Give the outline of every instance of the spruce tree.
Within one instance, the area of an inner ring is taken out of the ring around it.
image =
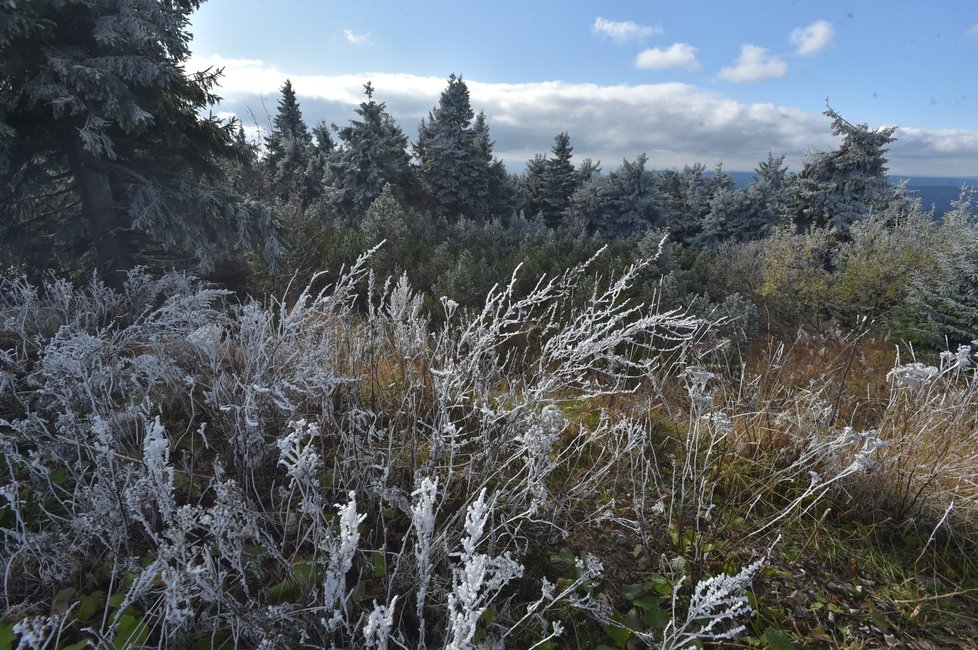
[[[703,222],[709,212],[712,195],[712,186],[711,179],[706,176],[706,167],[699,162],[692,165],[685,165],[681,175],[681,221],[677,223],[673,233],[677,241],[689,242],[697,236],[702,227]]]
[[[374,89],[369,82],[364,87],[366,98],[355,111],[361,119],[352,121],[338,132],[342,147],[330,156],[328,186],[326,190],[326,201],[342,215],[362,217],[373,201],[380,196],[386,184],[390,184],[395,196],[401,199],[411,182],[411,173],[407,151],[408,139],[386,111],[386,104],[376,102],[373,98]]]
[[[755,170],[755,175],[744,191],[744,203],[741,218],[731,225],[730,233],[733,238],[742,241],[765,238],[779,222],[786,203],[787,168],[784,164],[784,155],[777,158],[769,153],[768,159],[759,163]]]
[[[488,138],[481,138],[472,124],[473,117],[468,88],[461,77],[451,74],[446,88],[440,96],[439,103],[419,125],[419,133],[415,148],[415,155],[420,162],[419,172],[432,209],[436,216],[445,216],[453,219],[460,215],[471,218],[487,216],[489,171],[492,161]]]
[[[329,165],[336,148],[336,144],[333,138],[329,127],[324,121],[320,121],[312,130],[312,134],[315,141],[311,148],[308,164],[304,175],[305,187],[311,199],[321,196],[324,186],[329,183]]]
[[[633,161],[624,160],[619,168],[609,174],[606,183],[595,184],[594,188],[602,200],[592,207],[596,209],[596,213],[590,216],[589,221],[598,233],[608,238],[617,238],[643,234],[650,228],[658,226],[661,219],[661,209],[656,196],[654,174],[644,169],[648,159],[643,153]]]
[[[515,202],[515,190],[512,180],[503,163],[493,155],[493,142],[490,137],[488,124],[484,112],[480,111],[473,124],[473,134],[475,147],[480,165],[476,169],[481,171],[483,164],[486,169],[484,190],[481,177],[474,179],[478,186],[477,190],[480,196],[484,194],[484,199],[480,200],[477,206],[477,214],[493,217],[509,217],[514,210]]]
[[[302,116],[296,94],[290,80],[287,79],[282,87],[276,115],[273,119],[273,129],[266,141],[267,152],[265,166],[269,175],[274,196],[283,200],[291,198],[303,204],[309,200],[306,177],[313,152],[312,138]]]
[[[533,217],[543,213],[547,189],[546,180],[546,172],[547,160],[545,154],[539,153],[527,161],[525,171],[519,179],[518,187],[521,199],[521,209],[526,217]]]
[[[840,146],[833,151],[814,153],[793,180],[788,189],[790,200],[789,210],[797,226],[802,228],[829,226],[835,234],[844,236],[850,224],[867,216],[870,210],[884,210],[890,202],[902,198],[887,178],[886,147],[894,141],[895,126],[871,129],[865,124],[853,125],[832,109],[828,107],[824,114],[832,119],[832,134],[843,137]]]
[[[249,235],[262,237],[272,249],[277,244],[268,212],[242,201],[229,187],[221,161],[240,154],[234,143],[236,126],[200,113],[218,100],[213,91],[220,71],[187,74],[183,68],[190,54],[189,16],[201,0],[36,0],[0,3],[0,200],[3,205],[3,240],[9,229],[59,246],[67,259],[86,259],[83,253],[93,248],[100,273],[112,286],[121,286],[126,272],[141,260],[138,253],[146,235],[168,247],[192,250],[204,264]]]
[[[543,200],[543,212],[546,223],[552,228],[556,228],[562,221],[571,196],[578,186],[578,176],[574,167],[570,161],[573,151],[569,136],[565,131],[555,137],[552,152],[553,156],[546,161],[544,173],[545,193]]]

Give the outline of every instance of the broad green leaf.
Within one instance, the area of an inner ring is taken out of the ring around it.
[[[144,645],[149,635],[150,631],[142,616],[133,609],[129,608],[119,617],[115,632],[114,639],[111,647],[115,650],[123,650]]]
[[[645,611],[645,623],[648,628],[659,630],[664,629],[669,622],[670,618],[670,614],[660,607],[655,607]]]
[[[762,637],[767,647],[772,650],[795,650],[796,647],[789,636],[785,632],[773,627],[768,627]]]
[[[632,600],[632,603],[636,606],[644,610],[657,609],[660,605],[660,600],[658,596],[647,594]]]
[[[71,586],[58,592],[53,598],[51,608],[51,613],[54,615],[60,615],[65,613],[69,609],[72,600],[75,595],[77,590]]]
[[[79,621],[86,621],[92,618],[96,613],[100,611],[105,603],[105,594],[101,591],[97,591],[84,597],[79,602],[73,613],[74,618]]]
[[[13,631],[13,624],[0,626],[0,650],[11,650],[14,646],[17,636]]]
[[[386,558],[384,554],[377,552],[379,553],[374,553],[371,559],[372,571],[372,578],[380,578],[386,575]]]

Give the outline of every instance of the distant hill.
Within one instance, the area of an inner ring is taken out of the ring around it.
[[[894,175],[890,178],[895,184],[906,179],[908,188],[920,198],[925,208],[935,207],[935,211],[939,216],[951,208],[951,202],[959,197],[962,186],[978,187],[978,177],[933,177],[919,176],[915,177]]]

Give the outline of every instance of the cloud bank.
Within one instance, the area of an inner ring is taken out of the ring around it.
[[[642,69],[656,69],[679,68],[695,69],[699,67],[699,63],[696,57],[697,49],[685,43],[676,43],[668,48],[648,48],[638,54],[635,63],[636,67]]]
[[[828,149],[835,146],[828,118],[794,108],[767,103],[743,103],[689,84],[597,85],[553,81],[521,84],[484,83],[466,78],[474,110],[486,112],[497,155],[517,172],[534,153],[549,151],[556,133],[569,132],[577,161],[589,156],[609,169],[641,153],[648,154],[650,167],[661,169],[699,162],[711,165],[721,161],[728,170],[750,170],[770,153],[788,155],[787,162],[797,168],[810,148]],[[310,126],[321,120],[344,126],[354,115],[353,109],[364,99],[363,84],[372,80],[376,100],[384,103],[412,141],[416,136],[418,123],[436,103],[448,80],[407,74],[294,75],[258,60],[200,57],[191,61],[188,70],[200,70],[212,65],[225,69],[219,94],[226,97],[219,110],[235,113],[253,133],[256,126],[266,128],[276,106],[281,86],[288,76],[296,90],[304,117]],[[894,173],[925,175],[973,175],[978,167],[978,131],[901,128],[897,133],[898,141],[891,146],[890,167]]]

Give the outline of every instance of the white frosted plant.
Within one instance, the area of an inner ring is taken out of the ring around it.
[[[905,364],[899,364],[887,373],[887,380],[894,382],[895,385],[906,387],[911,393],[917,393],[923,389],[940,375],[939,369],[933,366],[929,366],[918,362],[912,362]]]
[[[151,421],[144,419],[143,458],[145,473],[126,494],[126,502],[130,513],[142,522],[151,536],[155,534],[152,523],[148,521],[144,513],[146,508],[158,512],[164,523],[170,523],[176,508],[174,497],[174,469],[170,462],[170,441],[158,415]]]
[[[396,602],[398,597],[394,596],[390,603],[386,605],[379,605],[374,601],[374,607],[369,614],[368,619],[362,631],[367,649],[387,650],[392,628]]]
[[[46,650],[50,648],[56,648],[60,646],[60,638],[64,631],[65,625],[71,620],[65,615],[54,615],[50,616],[32,616],[22,619],[13,625],[13,632],[20,636],[15,650]]]
[[[536,515],[540,509],[548,505],[549,493],[546,480],[553,470],[557,468],[557,463],[553,456],[554,447],[560,435],[568,423],[560,409],[555,405],[547,405],[541,411],[538,418],[531,419],[524,430],[515,438],[514,443],[520,456],[525,464],[526,483],[529,499],[528,515]]]
[[[878,451],[888,446],[874,430],[859,432],[847,426],[841,432],[837,431],[826,439],[812,439],[809,445],[791,465],[774,473],[774,477],[784,481],[803,481],[808,483],[807,487],[787,505],[781,507],[779,512],[769,517],[750,534],[755,535],[768,531],[788,517],[807,513],[838,484],[855,475],[864,473],[874,465]],[[760,496],[750,505],[751,510],[759,501]]]
[[[438,480],[425,477],[418,488],[411,494],[414,501],[411,507],[412,526],[415,536],[414,552],[417,564],[416,616],[421,623],[419,630],[419,648],[425,648],[425,620],[424,611],[433,570],[431,553],[436,522],[435,506],[438,489]]]
[[[458,564],[453,570],[452,589],[447,598],[448,618],[446,647],[452,650],[467,650],[473,647],[472,639],[476,632],[479,619],[503,588],[511,581],[522,576],[524,567],[507,554],[494,557],[481,553],[477,549],[481,542],[493,510],[494,501],[486,501],[486,490],[482,489],[476,499],[467,507],[464,525],[465,535],[461,541],[462,550],[455,554],[458,558]]]
[[[277,441],[279,452],[279,465],[284,467],[290,480],[290,487],[288,499],[285,505],[286,513],[295,516],[295,522],[290,522],[300,535],[299,546],[306,540],[317,546],[325,537],[324,514],[319,480],[318,476],[324,465],[315,447],[321,435],[317,425],[308,423],[305,419],[288,423],[288,433]],[[299,505],[297,514],[293,506],[296,491],[299,495]]]
[[[674,650],[698,647],[704,642],[713,642],[731,640],[744,631],[745,626],[737,621],[752,613],[752,609],[744,592],[750,587],[754,577],[767,560],[768,554],[744,567],[736,575],[721,574],[700,580],[693,589],[684,620],[680,618],[677,609],[677,597],[682,585],[683,579],[673,588],[672,617],[665,629],[658,647],[664,650]]]
[[[632,417],[609,409],[587,423],[569,415],[573,408],[656,385],[668,372],[656,353],[668,353],[681,368],[705,323],[682,314],[629,303],[626,297],[649,261],[628,268],[621,277],[590,282],[593,261],[517,294],[517,277],[491,291],[483,308],[469,313],[444,299],[445,323],[432,332],[420,299],[403,276],[376,292],[371,278],[365,308],[353,308],[366,274],[364,257],[329,287],[261,305],[221,306],[223,295],[183,276],[131,275],[126,294],[116,294],[95,282],[78,290],[61,281],[41,291],[22,281],[5,283],[0,312],[3,335],[16,342],[0,351],[0,389],[10,409],[0,427],[3,502],[14,512],[3,533],[4,568],[14,579],[4,593],[6,607],[18,606],[39,585],[55,594],[94,558],[112,570],[106,593],[125,593],[124,606],[90,629],[94,641],[110,644],[125,608],[136,608],[151,628],[151,644],[180,645],[217,633],[243,646],[471,647],[482,614],[491,606],[497,612],[487,643],[523,643],[528,625],[542,630],[539,639],[556,638],[565,627],[550,614],[565,603],[602,621],[611,614],[590,595],[602,570],[596,558],[582,557],[568,583],[541,579],[539,600],[526,604],[522,558],[531,546],[563,539],[600,521],[639,530],[643,515],[594,499],[595,494],[632,476],[660,488],[648,435],[653,398]],[[355,596],[354,575],[382,594],[374,604]],[[58,511],[25,514],[24,502],[57,503]],[[406,523],[400,547],[388,538],[390,525]]]
[[[346,505],[336,505],[339,516],[339,535],[330,535],[321,544],[321,549],[326,555],[324,562],[323,595],[323,607],[329,618],[323,618],[323,623],[329,631],[335,630],[347,620],[347,614],[349,595],[346,589],[346,576],[352,568],[354,558],[360,539],[358,527],[367,516],[357,514],[356,494],[350,491]]]

